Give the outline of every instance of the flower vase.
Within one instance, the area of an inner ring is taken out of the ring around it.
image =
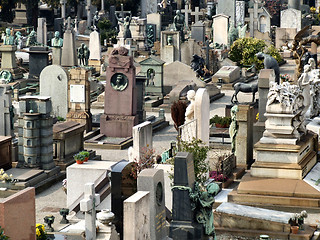
[[[78,160],[76,160],[76,163],[79,164],[83,164],[84,161]]]
[[[298,234],[299,228],[299,226],[291,226],[291,230],[292,234]]]
[[[87,162],[89,158],[90,157],[85,157],[84,162]]]

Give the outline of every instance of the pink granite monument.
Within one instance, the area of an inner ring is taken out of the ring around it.
[[[105,99],[104,113],[101,117],[100,121],[101,133],[108,137],[132,137],[132,127],[138,124],[137,106],[136,79],[135,67],[133,64],[133,59],[131,56],[127,56],[128,50],[122,47],[114,50],[109,59],[109,66],[107,67],[106,74]]]

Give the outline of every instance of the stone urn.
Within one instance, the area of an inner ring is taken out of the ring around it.
[[[104,210],[100,211],[102,212],[97,213],[97,220],[103,224],[107,226],[111,223],[115,216],[114,213],[113,213],[108,209]]]

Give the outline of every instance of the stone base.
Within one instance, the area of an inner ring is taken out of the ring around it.
[[[90,149],[90,148],[99,149],[111,149],[120,150],[128,148],[130,146],[132,146],[133,142],[133,141],[132,137],[124,138],[117,138],[107,137],[102,134],[100,134],[95,136],[94,136],[84,142],[84,147]]]
[[[170,225],[169,232],[169,237],[171,237],[173,239],[190,239],[199,240],[203,239],[203,229],[202,225],[194,223],[193,224],[189,222],[181,221],[172,221]]]
[[[72,121],[80,123],[85,125],[85,131],[88,132],[92,130],[92,114],[89,112],[83,112],[69,111],[67,115],[67,121]]]
[[[254,144],[258,142],[261,138],[263,135],[263,133],[265,129],[265,123],[263,122],[258,122],[260,121],[256,122],[253,126],[253,133],[254,131],[253,138],[253,142]]]
[[[118,137],[123,138],[128,137],[132,137],[132,127],[138,124],[138,115],[133,116],[117,115],[110,115],[102,114],[100,120],[100,132],[106,136],[109,137]]]
[[[302,180],[292,179],[270,178],[252,177],[248,172],[242,179],[237,189],[232,191],[228,196],[228,202],[240,203],[245,205],[264,206],[285,206],[292,207],[294,210],[298,207],[303,207],[316,208],[320,207],[320,192],[309,184]]]
[[[286,178],[291,179],[302,179],[312,168],[316,164],[317,160],[317,147],[318,143],[317,139],[317,135],[309,133],[308,135],[302,137],[301,141],[299,141],[297,145],[271,144],[266,144],[259,142],[255,144],[254,148],[257,153],[257,158],[256,162],[252,165],[251,172],[251,176],[256,177]]]
[[[89,59],[88,62],[88,66],[91,66],[95,68],[96,72],[100,73],[101,68],[101,64],[102,64],[101,60],[97,60]]]

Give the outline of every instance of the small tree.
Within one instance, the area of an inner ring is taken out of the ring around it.
[[[178,128],[184,124],[185,120],[185,114],[187,106],[186,102],[178,100],[180,101],[174,101],[171,107],[171,115],[172,119],[174,122],[174,126],[177,131],[178,131]]]

